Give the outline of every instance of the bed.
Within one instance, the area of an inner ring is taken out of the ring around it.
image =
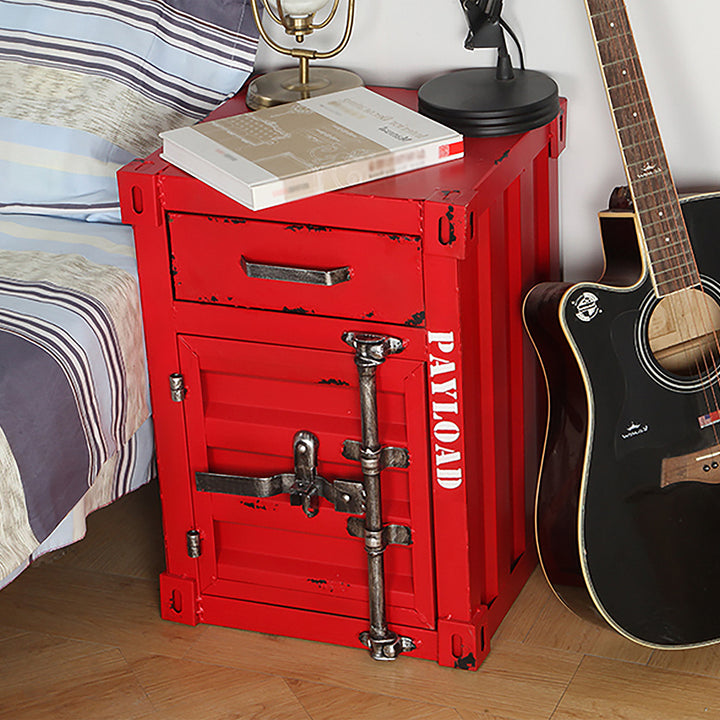
[[[132,231],[121,223],[115,173],[120,166],[157,148],[159,131],[194,123],[240,88],[252,70],[258,38],[246,0],[0,0],[0,588],[12,581],[34,558],[84,537],[86,515],[147,483],[153,473],[153,433]]]

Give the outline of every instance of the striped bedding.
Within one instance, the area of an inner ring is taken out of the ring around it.
[[[242,86],[252,69],[257,47],[257,32],[247,0],[0,0],[0,212],[45,214],[109,222],[120,222],[115,171],[132,159],[145,156],[159,147],[158,132],[195,123]]]
[[[85,532],[85,515],[147,482],[152,468],[153,448],[140,310],[131,230],[128,226],[22,215],[0,215],[0,457],[0,586],[7,583],[35,556],[78,540]]]
[[[153,447],[132,231],[120,223],[116,170],[132,159],[144,156],[160,146],[159,132],[194,123],[241,87],[253,69],[258,36],[247,0],[0,0],[0,587],[12,580],[35,555],[67,545],[85,535],[85,515],[143,484],[150,475]]]

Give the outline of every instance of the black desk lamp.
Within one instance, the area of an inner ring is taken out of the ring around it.
[[[545,74],[525,69],[522,49],[514,33],[501,17],[503,0],[461,0],[461,5],[467,17],[469,28],[464,47],[469,50],[480,48],[498,48],[497,68],[474,68],[456,71],[431,79],[419,88],[418,99],[420,112],[468,136],[482,137],[508,135],[524,132],[550,122],[559,112],[558,88],[555,82]],[[513,68],[505,39],[506,31],[516,43],[520,56],[520,69]]]

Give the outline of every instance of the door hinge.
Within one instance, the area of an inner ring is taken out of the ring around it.
[[[191,558],[198,558],[201,554],[201,540],[199,531],[195,530],[191,530],[186,533],[187,554]]]
[[[181,402],[184,400],[187,390],[184,384],[184,376],[180,373],[173,373],[169,375],[169,380],[171,399],[174,402]]]

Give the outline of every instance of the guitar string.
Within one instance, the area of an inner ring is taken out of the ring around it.
[[[716,349],[720,352],[717,333],[711,320],[710,299],[703,289],[695,257],[690,245],[678,198],[673,184],[670,170],[667,163],[658,180],[659,189],[654,188],[652,175],[647,182],[651,189],[653,199],[657,201],[661,195],[666,194],[665,202],[656,203],[656,208],[670,209],[671,217],[664,216],[660,224],[664,231],[668,225],[668,233],[660,233],[671,238],[679,227],[685,264],[688,269],[693,270],[704,299],[699,308],[700,314],[704,311],[705,326],[711,329],[714,339]],[[629,50],[630,59],[636,63],[637,78],[632,80],[630,93],[650,130],[650,143],[646,142],[649,150],[654,149],[656,158],[667,158],[660,138],[659,131],[642,70],[627,14],[621,19],[628,25],[624,50]],[[715,385],[712,381],[707,385],[702,385],[704,402],[709,416],[719,408]],[[700,356],[704,367],[700,368],[700,362],[696,353],[694,361],[696,373],[700,377],[704,372],[706,377],[710,377],[711,369],[708,364],[708,354],[701,349]],[[690,329],[696,339],[700,337],[699,319],[692,310],[690,301],[687,309],[690,313]],[[679,274],[670,280],[676,292],[687,288]],[[712,374],[717,377],[717,354],[711,354]],[[711,423],[715,443],[718,444],[718,429],[716,423]],[[661,253],[667,263],[673,261],[662,248]],[[713,396],[709,397],[708,388]],[[651,248],[647,247],[648,255]],[[620,38],[621,46],[624,41]]]
[[[656,182],[652,176],[646,180],[658,209],[669,210],[670,215],[663,213],[663,219],[660,223],[663,237],[673,237],[678,231],[682,249],[680,255],[684,255],[682,262],[689,272],[690,278],[697,280],[691,285],[698,286],[704,300],[698,304],[696,313],[693,306],[696,296],[687,294],[685,300],[689,317],[683,313],[683,321],[687,323],[691,338],[698,340],[699,355],[695,352],[693,360],[698,377],[704,373],[712,381],[707,385],[702,385],[704,402],[709,415],[718,410],[719,405],[715,387],[709,374],[717,375],[717,353],[711,353],[710,358],[700,344],[704,335],[703,328],[712,331],[716,350],[718,346],[717,331],[713,324],[710,309],[710,298],[704,290],[694,254],[692,250],[669,167],[665,167]],[[650,142],[645,143],[649,150],[654,150],[655,157],[667,160],[642,72],[642,68],[631,33],[628,33],[627,48],[637,64],[637,68],[641,74],[633,81],[630,92],[644,116],[650,130]],[[680,272],[670,279],[674,291],[690,290]],[[666,263],[672,264],[672,257],[661,247],[661,253]],[[715,424],[711,423],[716,445],[718,441],[718,430]],[[676,273],[680,264],[676,263]]]
[[[645,144],[656,158],[665,158],[665,152],[661,142],[654,113],[648,92],[639,95],[635,86],[639,84],[640,90],[647,89],[638,54],[631,33],[624,35],[630,39],[625,42],[630,55],[629,60],[635,62],[637,75],[630,83],[630,91],[642,123],[646,125],[650,131],[650,144],[645,137]],[[669,237],[675,232],[675,227],[684,225],[678,199],[673,187],[670,171],[667,167],[660,172],[660,188],[653,188],[653,175],[638,180],[646,180],[655,203],[655,210],[662,211],[661,220],[657,220],[650,224],[660,225],[663,232],[657,234]],[[680,236],[684,264],[689,266],[694,259],[692,251]],[[677,274],[668,281],[658,281],[664,284],[674,284],[673,291],[683,289],[685,285]],[[664,262],[672,262],[672,256],[668,256],[666,247],[658,246],[653,251],[659,251]],[[642,203],[636,201],[636,211],[639,213],[652,211],[652,207],[642,208]],[[624,151],[629,176],[629,157],[627,151]],[[695,265],[694,267],[697,284],[700,284],[699,274]],[[664,193],[667,198],[657,203],[659,196]],[[636,181],[628,177],[632,189]],[[630,30],[629,20],[624,17],[628,30]],[[672,215],[668,217],[664,210],[669,210]],[[648,252],[651,250],[646,240]],[[622,35],[618,41],[622,44]]]
[[[680,238],[684,263],[692,275],[693,271],[703,298],[705,303],[699,303],[699,311],[705,315],[706,327],[712,331],[716,352],[710,354],[711,370],[706,352],[700,347],[700,355],[704,368],[700,368],[700,361],[695,353],[694,365],[698,376],[704,374],[712,381],[707,385],[703,385],[703,395],[708,416],[720,409],[715,386],[710,373],[717,378],[720,343],[717,329],[712,321],[709,297],[703,288],[695,256],[689,243],[683,239],[682,231],[687,232],[669,167],[665,166],[660,175],[659,189],[655,189],[652,175],[646,180],[659,213],[663,207],[662,219],[659,224],[664,231],[667,224],[669,231],[661,233],[664,237],[672,237],[679,226],[681,233]],[[623,2],[619,0],[616,7],[617,21],[615,29],[620,33],[615,39],[625,52],[623,54],[633,66],[636,77],[631,76],[628,95],[636,107],[637,119],[651,130],[649,143],[645,140],[649,150],[654,149],[656,158],[666,158],[643,72],[626,9]],[[598,52],[618,134],[632,192],[634,183],[630,171],[630,158],[620,136],[622,127],[613,105],[611,89],[618,87],[610,83],[609,71],[598,47]],[[676,291],[688,289],[679,274],[667,283]],[[691,311],[692,330],[695,338],[700,338],[699,318]],[[672,263],[672,256],[668,256],[665,247],[659,246],[661,258],[665,263]],[[711,427],[716,444],[720,443],[717,424],[712,422]],[[601,23],[600,13],[591,13],[591,21]],[[645,246],[652,267],[651,250],[645,237]],[[636,202],[635,212],[642,213],[640,205]],[[664,203],[656,201],[664,194],[666,198]],[[670,218],[665,214],[664,209],[670,210]],[[712,395],[712,400],[707,391],[708,386]],[[687,310],[692,309],[692,299]],[[598,32],[596,28],[595,33],[597,43]]]

